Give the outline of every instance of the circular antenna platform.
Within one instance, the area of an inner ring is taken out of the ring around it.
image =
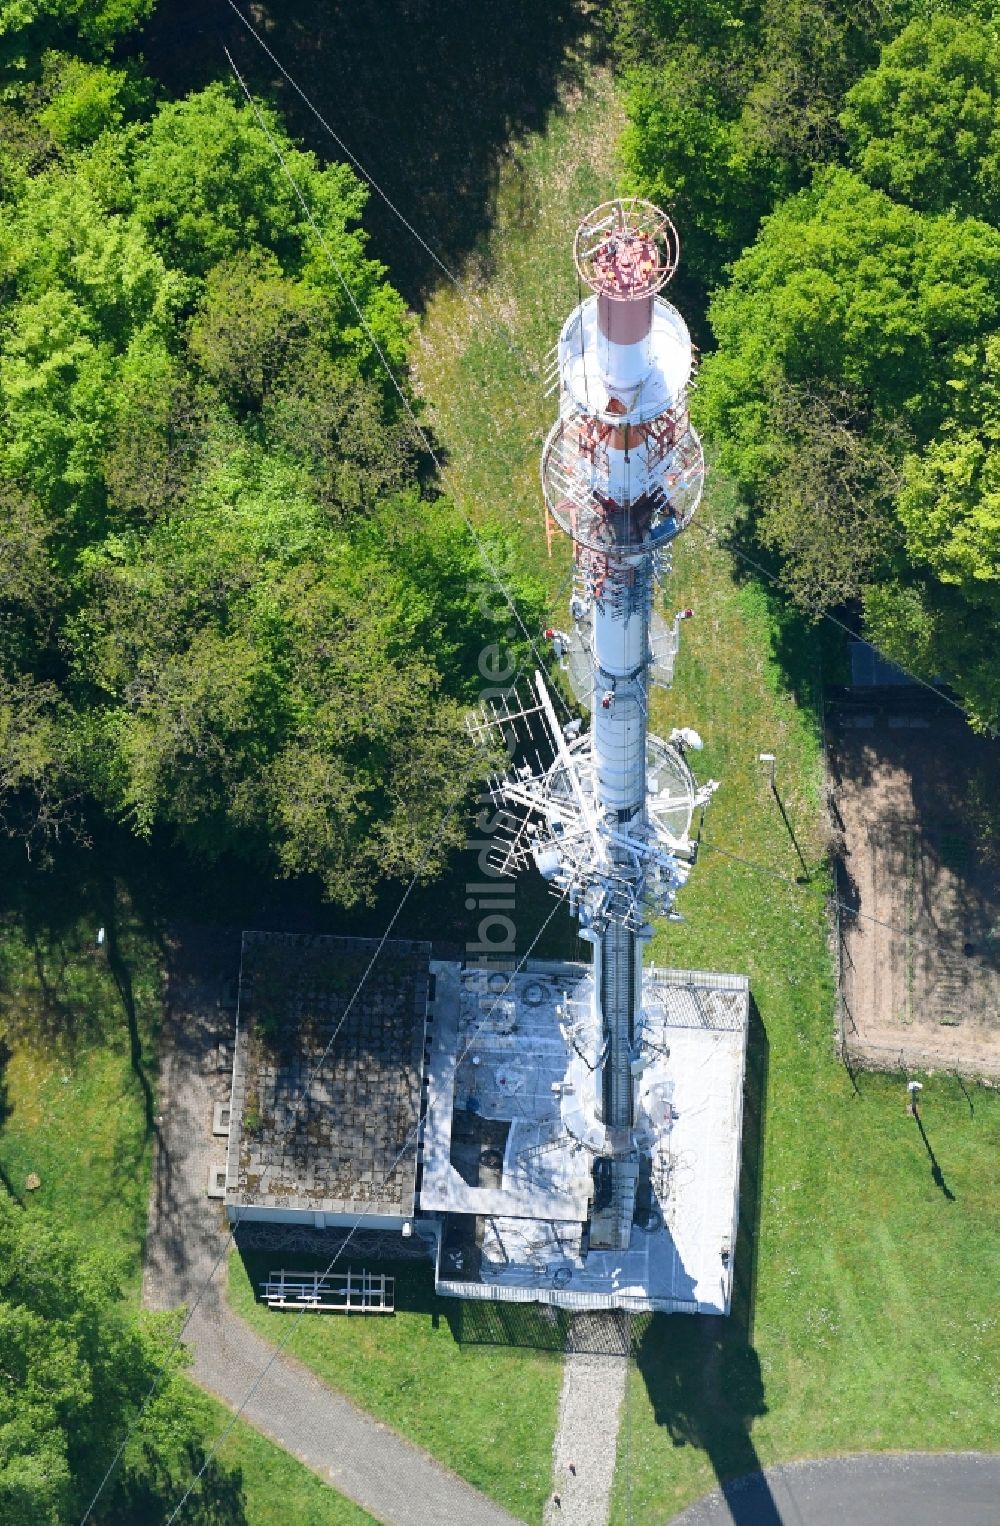
[[[639,198],[617,198],[596,208],[579,225],[574,242],[574,260],[581,280],[599,295],[615,301],[630,301],[654,295],[672,278],[679,261],[679,237],[673,223],[662,210]]]
[[[542,461],[542,485],[547,508],[554,521],[580,547],[616,562],[635,554],[658,552],[688,526],[700,500],[704,484],[705,468],[701,443],[684,415],[684,426],[675,437],[666,433],[659,441],[650,434],[633,446],[634,474],[626,493],[600,463],[598,447],[589,455],[591,436],[581,433],[581,415],[558,420],[545,443]]]
[[[692,772],[681,750],[673,744],[652,735],[646,735],[647,810],[650,820],[677,842],[688,838],[696,806],[697,787]],[[575,778],[567,767],[566,757],[558,758],[550,768],[545,780],[545,808],[549,817],[554,812],[564,825],[574,820],[581,793],[599,814],[600,796],[592,734],[587,733],[570,744],[567,755],[575,762]],[[581,833],[579,839],[585,857],[588,852],[586,833]]]

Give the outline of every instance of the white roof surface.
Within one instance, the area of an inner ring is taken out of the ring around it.
[[[583,1232],[593,1188],[593,1151],[570,1131],[579,1112],[581,1061],[559,1029],[586,1022],[592,996],[589,966],[538,963],[513,976],[513,996],[497,1000],[498,974],[437,963],[430,1065],[430,1104],[424,1134],[422,1210],[473,1215],[482,1220],[480,1285],[450,1280],[446,1265],[440,1291],[472,1296],[534,1298],[567,1306],[654,1308],[726,1313],[729,1307],[738,1192],[748,989],[745,977],[647,968],[644,972],[644,1068],[639,1089],[640,1123],[652,1161],[653,1213],[645,1228],[634,1224],[628,1251],[583,1251]],[[451,1163],[451,1132],[456,1113],[467,1117],[471,1098],[474,1116],[508,1123],[500,1186],[471,1186]],[[572,1074],[574,1092],[562,1092]]]

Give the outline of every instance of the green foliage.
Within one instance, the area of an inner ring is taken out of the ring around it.
[[[0,798],[9,822],[59,823],[61,801],[90,796],[145,837],[164,823],[198,855],[235,852],[274,872],[318,875],[327,893],[346,904],[369,895],[382,876],[435,872],[462,831],[458,814],[442,829],[443,810],[467,788],[473,766],[460,712],[479,650],[500,623],[480,616],[467,589],[482,576],[470,541],[448,504],[420,498],[412,433],[354,305],[393,364],[406,363],[410,321],[356,224],[366,193],[349,170],[298,151],[269,111],[265,127],[218,86],[162,108],[147,125],[124,125],[129,83],[122,72],[57,59],[38,115],[53,148],[41,173],[24,175],[0,213],[0,265],[10,298],[0,345],[0,482],[13,484],[0,504],[30,503],[30,513],[7,531],[13,601],[0,656]],[[275,153],[297,182],[307,216]]]
[[[800,606],[813,611],[860,598],[874,639],[906,667],[955,683],[983,725],[1000,717],[1000,685],[982,655],[981,629],[996,625],[1000,579],[995,436],[982,355],[997,322],[1000,251],[996,231],[1000,161],[996,17],[978,0],[911,5],[910,0],[870,9],[811,0],[713,4],[705,13],[682,0],[628,0],[614,9],[611,32],[630,69],[629,120],[622,142],[627,188],[668,206],[679,221],[685,264],[704,291],[734,262],[709,311],[719,350],[703,366],[697,410],[710,440],[750,500],[752,533],[780,558],[784,583]],[[837,164],[849,152],[854,173]]]
[[[827,0],[715,0],[708,8],[682,0],[627,0],[615,6],[607,23],[627,69],[627,125],[622,144],[627,186],[672,210],[681,229],[685,266],[704,291],[719,282],[725,267],[752,240],[762,217],[787,195],[807,185],[816,169],[842,160],[849,142],[861,177],[922,209],[995,218],[998,177],[997,56],[992,13],[977,0],[919,6],[908,1],[866,8]]]
[[[307,467],[314,492],[329,510],[354,510],[400,488],[412,478],[415,462],[413,430],[408,422],[388,418],[383,387],[361,376],[357,362],[337,355],[337,313],[326,293],[284,275],[275,257],[256,252],[222,262],[209,273],[202,302],[190,331],[190,354],[238,418],[261,413],[266,437]]]
[[[762,146],[748,143],[739,117],[720,93],[712,59],[692,44],[668,58],[659,70],[643,72],[632,85],[626,98],[629,120],[620,145],[629,189],[669,208],[681,231],[684,266],[706,285],[714,281],[721,261],[735,256],[751,240],[762,215],[771,207],[783,183],[782,162]]]
[[[851,5],[831,5],[825,0],[763,0],[757,5],[721,0],[707,11],[684,0],[637,0],[618,8],[617,43],[632,67],[626,103],[630,120],[622,144],[628,188],[668,206],[680,224],[685,264],[703,290],[716,284],[725,266],[752,240],[762,217],[785,195],[805,185],[814,169],[838,156],[844,135],[839,119],[844,92],[874,59],[881,13],[863,13]]]
[[[0,632],[0,652],[15,663],[26,658],[45,629],[57,597],[56,583],[49,557],[48,528],[38,502],[8,485],[0,487]]]
[[[202,276],[221,260],[260,245],[274,251],[283,265],[300,270],[309,233],[304,213],[265,133],[247,108],[238,106],[224,87],[216,84],[183,100],[166,104],[156,115],[136,156],[135,179],[139,217],[172,266]],[[314,157],[293,148],[271,110],[261,110],[311,211],[324,211],[343,239],[346,222],[360,214],[365,194],[349,171],[340,166],[318,172]],[[362,244],[355,232],[344,242],[344,257],[357,260]]]
[[[870,13],[846,0],[762,0],[756,37],[757,51],[753,79],[742,104],[741,131],[746,143],[772,155],[785,167],[787,179],[801,183],[813,168],[836,158],[843,139],[838,116],[844,92],[872,58],[881,20],[876,7]]]
[[[123,524],[142,523],[184,503],[196,475],[199,451],[203,448],[217,405],[213,395],[163,343],[131,347],[118,365],[116,389],[103,439],[104,446],[100,466],[110,519]]]
[[[720,348],[704,364],[697,408],[709,436],[718,442],[722,461],[749,493],[758,534],[784,558],[786,584],[810,610],[861,596],[871,637],[890,656],[927,678],[942,676],[959,690],[983,725],[1000,716],[1000,687],[982,635],[1000,614],[1000,519],[997,504],[997,327],[1000,286],[1000,232],[976,220],[924,214],[900,205],[845,170],[830,170],[769,217],[755,245],[734,265],[730,286],[717,295],[710,314]]]
[[[842,121],[849,140],[853,160],[863,179],[908,203],[929,212],[954,212],[995,222],[1000,218],[1000,48],[995,27],[978,24],[975,17],[941,15],[914,20],[884,48],[878,66],[858,81],[846,96]]]
[[[780,455],[782,444],[768,415],[769,396],[780,381],[848,387],[877,419],[902,419],[923,440],[947,418],[954,391],[948,385],[961,349],[995,325],[1000,301],[1000,233],[980,222],[925,217],[895,203],[845,170],[823,172],[811,188],[788,200],[767,220],[757,241],[734,267],[730,285],[716,296],[710,316],[720,349],[706,361],[701,374],[700,415],[722,445],[724,463],[747,488],[758,489]]]
[[[23,1526],[58,1526],[83,1514],[127,1426],[136,1414],[169,1350],[170,1322],[162,1318],[139,1321],[122,1299],[114,1264],[98,1251],[81,1257],[71,1242],[36,1214],[18,1207],[0,1188],[0,1340],[4,1354],[0,1388],[0,1521]],[[141,1439],[132,1443],[94,1518],[101,1522],[164,1521],[179,1473],[202,1460],[186,1390],[170,1375],[143,1420]],[[241,1522],[238,1482],[216,1465],[207,1472],[208,1488],[195,1497],[195,1520]]]
[[[75,827],[72,797],[68,798],[65,785],[69,765],[65,729],[67,707],[55,685],[20,674],[0,674],[0,831],[24,838],[27,846],[58,836],[62,829]]]
[[[906,582],[894,577],[865,591],[865,614],[874,639],[891,657],[929,679],[941,674],[959,689],[978,725],[995,726],[1000,715],[1000,689],[990,636],[1000,619],[1000,336],[992,335],[980,349],[960,353],[958,374],[951,381],[959,394],[956,409],[925,449],[906,456],[896,507],[911,575]]]
[[[272,253],[283,271],[326,294],[331,307],[331,331],[347,350],[371,360],[371,349],[331,262],[337,266],[389,359],[396,365],[405,363],[408,330],[401,298],[385,283],[383,266],[364,257],[365,236],[350,225],[360,216],[367,194],[348,167],[335,163],[319,169],[314,155],[295,148],[272,111],[260,107],[266,130],[248,107],[237,105],[222,86],[214,85],[182,101],[166,105],[157,114],[136,156],[136,214],[170,265],[201,277],[218,263],[261,246]]]
[[[192,356],[238,418],[259,410],[286,377],[326,355],[335,333],[333,314],[321,293],[285,275],[275,255],[256,250],[217,264],[208,274],[200,308],[191,329],[189,343]]]
[[[602,18],[605,31],[612,39],[616,52],[628,68],[637,69],[649,64],[661,65],[677,45],[696,43],[700,34],[704,53],[723,57],[735,68],[739,67],[738,56],[747,54],[748,43],[756,36],[760,7],[756,0],[711,0],[696,10],[688,0],[619,0]]]
[[[286,873],[318,873],[329,894],[347,904],[368,892],[379,876],[435,870],[461,831],[457,818],[424,857],[446,804],[468,784],[474,768],[457,701],[461,686],[442,684],[441,672],[462,673],[450,660],[482,638],[462,597],[475,572],[474,552],[447,504],[425,505],[415,492],[387,501],[350,532],[330,526],[301,469],[228,437],[213,442],[197,490],[183,511],[157,519],[148,532],[115,536],[81,559],[81,610],[68,630],[74,676],[95,698],[84,721],[90,788],[147,834],[156,821],[169,821],[194,850],[213,855],[233,847],[267,862],[272,854]]]
[[[46,103],[37,111],[39,125],[59,148],[72,150],[93,142],[106,131],[116,129],[139,108],[148,93],[144,83],[127,69],[114,69],[103,64],[90,63],[80,58],[51,53],[44,58],[42,85]]]
[[[864,413],[847,393],[824,394],[818,387],[784,385],[775,389],[771,399],[769,424],[774,430],[777,447],[773,467],[756,488],[757,531],[762,542],[781,556],[786,587],[800,606],[816,612],[856,598],[873,570],[883,565],[901,539],[892,512],[892,495],[900,480],[893,450],[871,430],[866,433]]]
[[[58,1282],[44,1341],[66,1336],[60,1374],[72,1370],[70,1337],[97,1306],[101,1338],[106,1325],[134,1332],[149,1202],[152,1094],[145,1088],[155,1079],[156,1034],[165,988],[160,935],[137,910],[119,876],[138,872],[148,916],[149,864],[119,833],[106,835],[97,853],[73,845],[46,869],[26,859],[22,849],[0,844],[7,910],[0,927],[0,1180],[21,1191],[29,1171],[40,1176],[41,1186],[26,1198],[16,1237]],[[177,1373],[141,1425],[93,1518],[107,1526],[158,1526],[203,1464],[210,1444],[230,1430],[181,1516],[208,1526],[281,1526],[302,1521],[314,1526],[361,1526],[370,1519],[289,1454],[240,1421]],[[85,1416],[85,1424],[102,1425],[97,1455],[74,1477],[58,1426],[35,1436],[29,1430],[47,1372],[34,1348],[27,1355],[39,1359],[24,1415],[25,1451],[12,1450],[15,1433],[0,1420],[0,1524],[53,1519],[49,1504],[68,1474],[73,1504],[56,1514],[59,1524],[79,1520],[136,1410],[134,1404]],[[143,1398],[177,1324],[140,1315],[136,1362],[122,1374]],[[28,1304],[25,1321],[36,1307],[29,1278],[20,1278],[16,1301],[4,1285],[10,1237],[0,1228],[0,1321],[6,1320],[14,1302]],[[6,1341],[0,1375],[0,1413],[20,1410],[20,1395],[5,1387]],[[85,1401],[92,1376],[81,1361],[74,1374]],[[134,1033],[123,1008],[123,991],[134,1000]],[[107,923],[108,941],[96,949],[95,927]],[[4,1197],[0,1225],[18,1210]],[[85,1278],[85,1304],[77,1308],[75,1288]]]
[[[320,351],[305,354],[300,368],[288,367],[281,376],[281,384],[263,398],[262,415],[265,438],[307,470],[312,492],[328,512],[335,515],[363,512],[364,506],[399,491],[414,478],[417,461],[417,444],[410,422],[396,413],[387,417],[385,399],[378,384],[358,376]]]
[[[155,0],[0,0],[0,71],[8,75],[26,74],[35,70],[46,49],[70,45],[91,57],[102,57],[110,52],[117,38],[139,26],[152,11]]]
[[[116,130],[140,117],[148,107],[151,88],[132,62],[118,69],[50,49],[43,56],[37,74],[0,92],[0,195],[11,202],[24,191],[31,176],[58,162],[65,163],[80,149],[95,144],[119,147],[120,137]],[[120,186],[128,180],[119,164],[118,177]]]
[[[924,452],[908,457],[897,508],[913,559],[928,564],[943,583],[960,586],[969,597],[992,598],[1000,604],[1000,333],[989,336],[981,350],[964,351],[958,356],[959,370],[950,380],[957,393],[956,407]]]

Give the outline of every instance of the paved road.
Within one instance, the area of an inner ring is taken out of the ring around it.
[[[224,1248],[227,1232],[220,1204],[205,1197],[209,1164],[223,1162],[225,1141],[212,1137],[213,1102],[228,1098],[228,1078],[214,1064],[218,1041],[231,1027],[232,1014],[219,1012],[217,999],[221,978],[236,971],[239,937],[193,931],[186,935],[172,978],[165,1028],[159,1097],[161,1120],[156,1141],[144,1280],[144,1302],[157,1309],[192,1303]],[[244,1413],[255,1426],[388,1526],[517,1526],[514,1518],[429,1456],[322,1383],[305,1368],[282,1353],[246,1404]],[[184,1334],[193,1359],[190,1376],[234,1408],[243,1402],[274,1350],[231,1311],[225,1301],[226,1262],[224,1256]]]
[[[424,1453],[331,1390],[305,1368],[281,1354],[242,1411],[249,1421],[379,1520],[405,1526],[515,1526],[515,1519]],[[210,1311],[202,1318],[199,1311],[191,1321],[186,1336],[195,1354],[190,1376],[233,1407],[242,1403],[274,1350],[233,1313]]]
[[[814,1460],[782,1466],[738,1480],[709,1495],[675,1518],[670,1526],[997,1526],[1000,1521],[1000,1457],[967,1453],[938,1454],[876,1454]]]

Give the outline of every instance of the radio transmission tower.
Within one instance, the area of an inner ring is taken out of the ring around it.
[[[575,573],[570,632],[547,631],[580,697],[590,702],[590,729],[581,736],[559,726],[540,673],[529,705],[487,718],[510,729],[541,715],[553,761],[533,771],[522,765],[495,782],[495,792],[508,814],[509,835],[501,865],[508,870],[533,860],[542,875],[567,896],[582,937],[594,946],[595,1053],[590,1056],[593,1121],[603,1130],[589,1245],[626,1250],[635,1212],[639,1167],[637,1093],[642,1068],[642,945],[653,935],[652,916],[678,917],[673,902],[696,857],[689,831],[694,811],[708,800],[716,784],[696,785],[685,754],[702,742],[686,727],[661,740],[647,730],[650,684],[670,682],[683,610],[668,628],[653,617],[654,589],[670,566],[671,544],[690,522],[703,492],[703,450],[689,418],[687,392],[692,370],[692,340],[679,312],[659,295],[677,267],[678,237],[669,217],[649,203],[632,198],[603,204],[580,223],[573,255],[581,282],[594,293],[569,315],[551,360],[551,391],[558,389],[559,415],[544,445],[540,472],[547,511],[574,542]]]

